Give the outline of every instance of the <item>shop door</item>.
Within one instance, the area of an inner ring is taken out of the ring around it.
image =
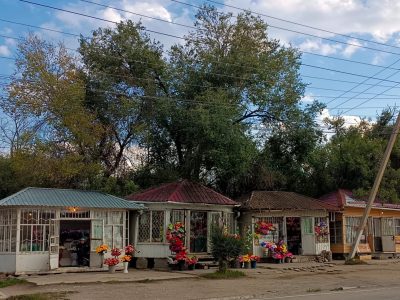
[[[190,216],[190,253],[207,253],[207,246],[208,226],[207,212],[201,211],[191,211]]]
[[[312,217],[302,217],[301,220],[301,231],[302,237],[301,235],[302,245],[302,254],[307,255],[314,255],[316,251],[315,249],[315,245],[314,224],[314,218]]]
[[[373,218],[374,239],[374,252],[381,252],[383,251],[382,244],[382,238],[381,223],[381,219],[379,218]]]
[[[51,220],[50,219],[49,228],[49,269],[52,270],[57,269],[59,266],[59,220],[53,220],[55,219]]]
[[[394,219],[392,218],[382,218],[381,221],[382,247],[382,251],[385,252],[396,252],[396,248],[394,234],[394,230],[395,228],[394,223]]]

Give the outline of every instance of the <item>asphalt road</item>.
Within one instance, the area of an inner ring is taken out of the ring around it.
[[[244,296],[240,297],[212,298],[216,300],[216,299],[225,300],[267,300],[290,299],[313,300],[338,300],[336,299],[345,300],[400,300],[400,286],[390,287],[371,288],[369,289],[350,288],[347,290],[327,292],[319,292],[303,294],[286,296],[267,297],[263,298],[259,297]]]

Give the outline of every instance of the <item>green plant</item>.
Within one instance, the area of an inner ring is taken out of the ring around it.
[[[2,288],[14,285],[21,284],[26,284],[27,282],[27,281],[23,279],[13,278],[6,278],[8,279],[0,280],[0,288]]]
[[[202,275],[202,277],[209,279],[232,279],[244,277],[247,275],[244,272],[235,270],[226,270],[224,271],[217,271],[213,273],[210,273]]]
[[[242,238],[238,235],[234,234],[234,235],[224,232],[223,228],[219,227],[215,227],[212,229],[211,240],[211,252],[214,258],[218,262],[219,268],[219,272],[226,272],[228,263],[230,261],[237,259],[243,251],[244,247],[244,242]]]

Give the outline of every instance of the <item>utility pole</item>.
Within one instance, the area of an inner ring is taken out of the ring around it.
[[[358,229],[355,241],[354,242],[348,259],[353,259],[356,253],[361,237],[363,230],[367,224],[367,221],[378,190],[391,153],[399,131],[400,127],[400,113],[399,113],[394,127],[387,146],[382,160],[379,169],[378,173],[375,179],[374,184],[369,195],[368,201],[362,218],[361,225]]]

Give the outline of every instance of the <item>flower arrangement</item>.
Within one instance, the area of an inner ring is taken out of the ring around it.
[[[260,261],[260,257],[256,255],[251,255],[250,257],[250,261],[256,261],[256,262]]]
[[[180,222],[178,222],[174,224],[169,224],[167,231],[166,238],[170,245],[169,247],[172,252],[179,252],[185,250],[184,244],[185,230],[184,225]]]
[[[116,248],[113,248],[111,251],[111,255],[115,257],[119,257],[122,253],[120,249]]]
[[[99,246],[96,249],[96,253],[102,255],[108,251],[109,247],[107,245],[103,244]]]
[[[255,233],[261,235],[268,235],[270,231],[275,231],[276,229],[272,223],[270,223],[263,221],[259,221],[257,222],[256,222],[254,227],[255,229]]]
[[[127,245],[124,249],[125,255],[128,255],[133,256],[134,253],[137,252],[137,251],[134,246],[129,244],[130,245]]]
[[[196,256],[189,256],[191,257],[187,257],[186,260],[187,264],[189,265],[193,265],[197,264],[198,260]]]
[[[286,257],[291,258],[293,258],[294,257],[292,253],[288,251],[287,245],[285,244],[283,240],[281,240],[276,244],[272,242],[262,242],[260,245],[265,248],[271,251],[272,255],[273,258],[277,260],[282,260],[286,258]]]
[[[180,261],[186,261],[187,259],[187,255],[186,250],[182,250],[182,251],[177,252],[175,256],[175,260],[179,262]]]
[[[169,247],[171,251],[175,253],[174,263],[183,262],[187,260],[187,252],[186,248],[184,244],[185,233],[185,229],[184,225],[180,222],[178,222],[174,224],[169,224],[167,231],[166,238],[169,243]]]
[[[109,258],[105,259],[104,264],[108,265],[109,267],[118,265],[119,263],[119,259],[115,257],[111,257],[113,258]]]
[[[123,257],[122,255],[121,262],[130,262],[132,258],[132,256],[128,255],[124,255]]]
[[[315,231],[316,236],[328,236],[329,234],[329,230],[327,224],[325,222],[321,221],[316,225],[314,229]]]
[[[249,254],[245,254],[247,255],[243,255],[239,257],[239,262],[242,263],[247,263],[251,261],[250,256]]]

